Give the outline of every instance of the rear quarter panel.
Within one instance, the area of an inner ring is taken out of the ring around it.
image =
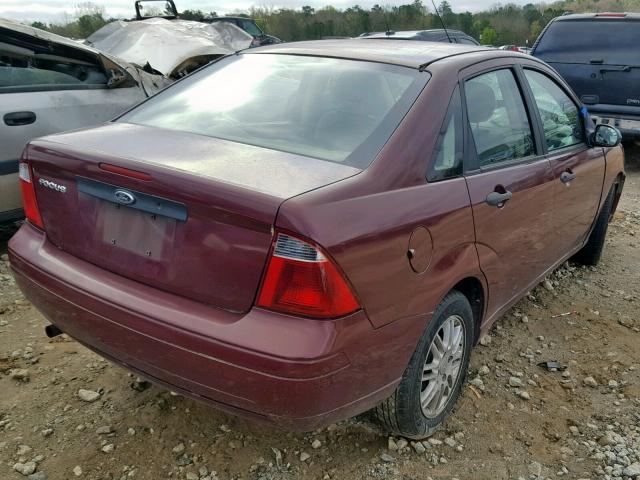
[[[457,65],[439,68],[431,68],[432,77],[419,98],[373,164],[359,175],[284,202],[278,214],[277,227],[298,232],[317,242],[329,252],[346,274],[373,326],[377,329],[400,319],[413,318],[424,327],[438,303],[458,281],[471,275],[483,280],[478,264],[469,195],[463,178],[428,184],[425,179],[427,167],[452,93],[457,81]],[[415,273],[407,256],[411,234],[418,226],[428,229],[431,242],[426,241],[417,247],[418,253],[428,255],[426,271]],[[419,337],[409,339],[412,351]]]

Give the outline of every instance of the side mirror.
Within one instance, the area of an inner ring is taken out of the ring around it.
[[[602,124],[598,124],[595,129],[592,142],[594,146],[607,147],[614,147],[620,144],[622,139],[621,134],[619,130],[609,125]]]

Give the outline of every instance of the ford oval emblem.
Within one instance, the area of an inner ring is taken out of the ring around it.
[[[135,196],[131,193],[125,190],[119,190],[114,191],[114,196],[117,203],[124,205],[129,205],[134,204],[136,200]]]

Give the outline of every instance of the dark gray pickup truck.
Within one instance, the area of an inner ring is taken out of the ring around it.
[[[640,14],[626,13],[599,13],[597,14],[574,14],[561,16],[551,21],[539,37],[533,48],[533,55],[547,62],[560,73],[578,95],[597,123],[609,124],[618,128],[625,138],[640,138]]]

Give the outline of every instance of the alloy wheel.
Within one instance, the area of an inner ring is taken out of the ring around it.
[[[435,418],[443,412],[455,388],[461,373],[461,368],[465,347],[465,326],[462,318],[457,315],[451,315],[441,324],[432,341],[423,367],[420,397],[422,412],[428,418]]]

